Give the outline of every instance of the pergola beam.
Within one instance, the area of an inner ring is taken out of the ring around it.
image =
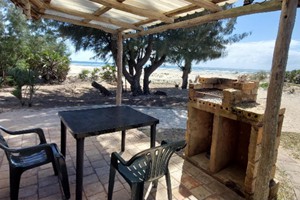
[[[195,4],[191,4],[186,6],[185,6],[178,9],[177,9],[167,12],[164,13],[166,16],[171,17],[184,13],[198,9],[198,6],[194,5]],[[145,25],[156,21],[155,19],[145,19],[147,20],[143,20],[134,24],[134,25],[139,26]],[[126,29],[119,29],[119,31],[123,31]]]
[[[95,16],[100,16],[108,11],[112,9],[111,7],[103,6],[97,10],[92,14]],[[83,22],[87,23],[91,21],[92,20],[86,19],[84,19]],[[120,3],[126,1],[124,0],[118,0]]]
[[[100,8],[93,13],[94,16],[100,16],[105,13],[111,9],[110,7],[106,7],[104,6]],[[88,19],[85,19],[83,20],[82,21],[82,22],[87,23],[93,20]]]
[[[121,27],[130,28],[128,29],[142,30],[141,28],[131,24],[130,23],[122,22],[121,21],[110,18],[104,17],[95,16],[92,14],[90,14],[76,10],[69,9],[56,6],[54,6],[46,5],[46,6],[48,9],[56,11],[79,17],[86,19],[102,22],[109,24],[110,24]]]
[[[243,6],[222,11],[215,13],[211,13],[211,14],[198,17],[188,20],[186,20],[171,24],[168,24],[152,28],[151,28],[147,30],[135,33],[131,33],[124,35],[124,38],[131,38],[162,32],[171,29],[183,28],[187,28],[202,24],[208,23],[210,22],[228,18],[232,18],[241,16],[246,15],[265,12],[269,12],[273,11],[280,10],[282,2],[279,0],[276,0],[272,1],[268,1],[251,5]]]
[[[222,10],[223,9],[219,6],[215,4],[210,1],[206,0],[185,0],[191,3],[200,7],[201,9],[201,7],[213,12],[217,12]]]
[[[81,21],[76,20],[62,17],[57,16],[48,14],[44,14],[43,17],[44,18],[51,19],[55,20],[69,23],[81,26],[83,26],[97,29],[102,30],[109,33],[114,34],[118,33],[117,32],[116,30],[111,29],[94,24],[86,23],[85,23]]]
[[[145,17],[147,18],[159,20],[166,23],[173,23],[175,19],[168,17],[162,13],[157,11],[139,8],[131,5],[121,3],[117,1],[113,0],[89,0],[98,3],[102,5],[123,11],[133,14]]]
[[[29,0],[32,4],[36,5],[39,9],[42,9],[44,7],[44,3],[38,0]]]

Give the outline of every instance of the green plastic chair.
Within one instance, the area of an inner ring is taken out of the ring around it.
[[[180,150],[184,148],[186,144],[184,140],[170,143],[163,141],[160,146],[148,149],[141,152],[133,156],[130,160],[126,162],[117,152],[113,152],[111,155],[110,174],[109,178],[108,195],[108,200],[112,199],[113,190],[116,171],[118,171],[123,178],[128,182],[131,188],[131,200],[142,200],[144,195],[143,193],[144,189],[144,182],[153,182],[156,188],[158,179],[164,176],[166,177],[167,188],[168,192],[168,199],[171,200],[172,198],[171,184],[170,175],[168,167],[169,161],[173,153]]]
[[[51,162],[53,166],[54,172],[58,177],[66,199],[69,199],[70,197],[69,183],[67,170],[64,157],[59,151],[56,144],[52,143],[50,144],[46,143],[46,141],[43,130],[39,128],[17,131],[10,131],[0,126],[0,130],[8,134],[12,135],[16,135],[32,133],[36,133],[40,140],[40,144],[33,146],[21,148],[10,148],[8,144],[0,132],[0,148],[4,150],[9,163],[10,177],[10,198],[13,200],[18,200],[20,180],[22,173],[25,171]]]

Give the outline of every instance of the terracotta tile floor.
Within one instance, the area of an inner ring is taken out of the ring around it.
[[[175,153],[170,162],[169,169],[170,167],[173,199],[178,200],[187,199],[210,200],[208,199],[229,200],[242,199],[237,194],[207,175],[190,163]],[[114,151],[120,151],[120,143],[121,136],[120,132],[118,132],[95,137],[90,137],[85,139],[84,176],[84,183],[83,199],[95,200],[107,199],[107,193],[109,174],[110,154]],[[57,179],[53,174],[52,165],[50,164],[31,170],[27,171],[22,175],[19,195],[20,199],[25,199],[31,200],[40,199],[45,200],[58,199],[62,199],[59,184]],[[136,153],[149,147],[150,142],[149,137],[139,130],[134,129],[127,131],[126,140],[126,149],[122,156],[127,159]],[[71,194],[71,199],[75,199],[75,175],[76,147],[74,138],[68,133],[67,142],[67,152],[66,159],[69,177]],[[3,151],[0,151],[0,199],[9,199],[9,169],[7,161]],[[116,175],[113,199],[122,200],[130,199],[130,190],[129,186],[121,177]],[[167,199],[167,194],[165,178],[161,178],[158,185],[157,189],[152,189],[146,199],[155,199],[162,200]],[[6,138],[10,144],[24,146],[36,143],[36,138],[30,134],[29,136],[7,137]],[[57,125],[55,128],[43,128],[48,142],[56,142],[60,147],[60,129]],[[24,127],[19,127],[19,129],[26,128],[26,123],[22,123]]]

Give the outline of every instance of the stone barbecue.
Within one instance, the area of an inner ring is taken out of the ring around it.
[[[187,146],[185,149],[185,155],[187,159],[206,172],[243,196],[247,199],[251,199],[255,190],[255,184],[261,152],[261,145],[263,133],[263,123],[265,107],[256,102],[258,88],[259,82],[232,80],[234,79],[216,78],[199,78],[198,83],[190,84],[189,89],[188,115],[186,136]],[[270,199],[276,198],[279,185],[277,181],[274,179],[276,167],[276,158],[271,169],[272,173],[270,183]],[[280,109],[278,124],[277,142],[274,151],[277,155],[279,145],[281,130],[285,109]]]

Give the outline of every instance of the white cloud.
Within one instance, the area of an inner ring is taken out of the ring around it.
[[[227,51],[228,53],[226,57],[197,64],[196,65],[201,67],[216,68],[225,68],[244,69],[267,70],[271,69],[274,48],[275,44],[275,40],[268,40],[270,41],[249,42],[245,42],[235,43],[227,47]],[[300,69],[300,40],[292,40],[290,45],[288,61],[287,70]],[[70,49],[72,53],[71,58],[74,61],[88,61],[92,62],[96,60],[90,60],[95,54],[91,51],[81,51],[75,52],[74,47]]]
[[[253,69],[270,70],[271,68],[274,48],[275,44],[274,40],[270,41],[250,42],[244,42],[232,44],[227,47],[227,51],[228,53],[226,57],[206,62],[197,64],[202,67],[207,67],[230,68],[236,68]],[[292,40],[291,42],[287,67],[287,70],[300,69],[300,41]]]

